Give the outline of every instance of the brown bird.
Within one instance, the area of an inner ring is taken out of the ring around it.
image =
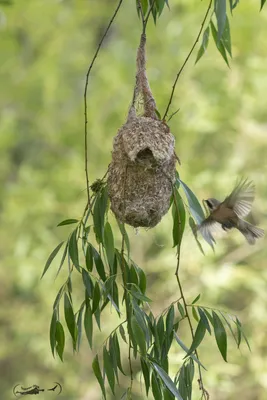
[[[206,241],[211,244],[215,241],[213,237],[212,232],[222,228],[225,231],[234,228],[238,229],[245,237],[249,244],[255,244],[255,240],[264,236],[264,230],[255,226],[244,220],[242,218],[248,215],[251,210],[255,194],[255,188],[253,182],[249,181],[247,180],[241,180],[233,190],[230,195],[226,197],[224,201],[222,202],[214,198],[210,198],[205,201],[211,214],[197,227]]]

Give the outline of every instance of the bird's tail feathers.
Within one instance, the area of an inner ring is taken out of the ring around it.
[[[264,236],[264,230],[251,224],[246,221],[240,219],[239,221],[238,228],[240,232],[244,235],[249,244],[255,244],[256,239],[260,238]]]

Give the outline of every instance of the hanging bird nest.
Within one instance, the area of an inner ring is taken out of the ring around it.
[[[145,50],[146,36],[142,34],[137,54],[137,67],[136,82],[132,104],[129,111],[127,121],[119,130],[114,140],[112,158],[108,173],[108,191],[112,210],[119,220],[135,227],[154,227],[168,211],[172,192],[172,188],[175,178],[175,167],[176,161],[174,136],[170,133],[168,125],[157,118],[155,102],[147,79],[145,65]],[[141,116],[137,110],[142,107]]]

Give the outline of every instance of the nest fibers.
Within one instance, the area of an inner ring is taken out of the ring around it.
[[[174,146],[175,141],[166,123],[158,119],[155,112],[156,105],[146,77],[145,64],[145,36],[143,33],[137,55],[137,71],[133,102],[129,112],[127,121],[119,130],[114,140],[112,158],[108,173],[108,191],[112,210],[119,220],[135,227],[153,227],[158,223],[169,208],[173,185],[175,178],[175,170],[176,158]],[[136,111],[138,95],[143,105],[143,116],[138,116]]]

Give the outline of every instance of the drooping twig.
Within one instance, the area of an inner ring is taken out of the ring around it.
[[[185,60],[177,74],[174,82],[168,104],[166,108],[166,110],[162,119],[165,120],[166,118],[173,99],[173,97],[176,87],[178,80],[184,68],[187,63],[197,44],[199,40],[200,36],[202,32],[206,21],[210,10],[212,5],[213,0],[210,0],[209,4],[207,9],[203,20],[199,31],[195,41],[192,47]]]
[[[184,308],[185,312],[185,317],[187,318],[192,338],[193,341],[194,339],[194,332],[193,327],[190,316],[188,312],[188,306],[185,299],[182,286],[179,275],[180,260],[181,240],[177,247],[177,262],[175,274],[180,293]],[[200,390],[202,391],[202,395],[201,399],[208,400],[209,400],[209,394],[205,388],[203,382],[202,374],[200,364],[198,364],[199,377],[198,381]],[[177,212],[178,220],[178,225],[181,226],[181,222],[179,210],[175,195],[173,197],[175,207]],[[197,359],[199,360],[199,358],[197,350],[194,351],[194,352]]]
[[[85,87],[84,94],[84,132],[85,154],[85,173],[86,177],[87,197],[87,207],[91,206],[90,205],[90,188],[88,170],[88,131],[87,126],[88,126],[87,103],[87,93],[89,78],[91,71],[99,52],[103,42],[116,16],[120,8],[123,1],[124,0],[119,0],[119,2],[115,10],[105,31],[100,41],[96,51],[87,72],[86,77]]]

